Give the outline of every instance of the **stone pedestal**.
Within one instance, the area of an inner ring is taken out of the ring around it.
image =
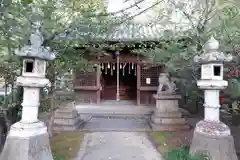
[[[186,123],[184,118],[182,118],[182,113],[180,112],[178,102],[181,97],[180,95],[168,95],[160,94],[156,94],[154,95],[153,95],[156,100],[156,108],[153,115],[152,115],[150,123],[152,130],[157,131],[171,131],[184,130],[189,129],[189,127]]]
[[[55,114],[53,130],[56,131],[74,131],[80,128],[80,127],[83,123],[83,122],[80,117],[77,111],[74,107],[72,103],[70,103],[64,107],[60,107],[60,108],[56,110]]]
[[[49,137],[47,132],[47,128],[44,123],[39,121],[39,122],[34,123],[30,124],[26,124],[19,122],[18,122],[11,126],[11,129],[7,137],[3,150],[1,154],[0,160],[53,160],[52,154],[51,153],[49,141]]]
[[[212,160],[238,160],[235,149],[234,142],[233,138],[230,132],[230,130],[228,126],[221,122],[215,122],[215,123],[203,120],[198,123],[197,124],[195,129],[193,138],[190,150],[190,153],[193,155],[205,154],[206,155]]]

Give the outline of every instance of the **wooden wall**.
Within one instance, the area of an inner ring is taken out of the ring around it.
[[[95,72],[75,72],[74,75],[74,83],[75,99],[77,103],[98,103],[98,95],[97,97],[99,90],[100,92],[100,87],[98,87],[97,77],[97,73]]]
[[[139,65],[138,68],[138,74],[137,72],[138,78],[137,76],[138,82],[138,91],[137,89],[138,99],[137,104],[140,105],[152,105],[156,103],[156,101],[153,97],[153,93],[154,95],[157,91],[158,85],[158,81],[159,73],[163,72],[162,71],[162,67],[160,66],[150,67],[152,66],[145,66],[145,64],[143,65]],[[146,81],[147,78],[150,78],[151,82],[150,84],[147,84]]]
[[[137,65],[137,97],[136,101],[138,105],[151,105],[155,104],[155,100],[153,97],[153,93],[154,95],[157,91],[158,83],[159,72],[160,74],[162,70],[162,66],[155,67],[151,67],[151,65],[147,66],[145,61],[140,60],[130,56],[129,61],[132,62],[136,61],[135,62]],[[74,88],[76,97],[75,97],[77,102],[80,103],[100,103],[101,99],[100,93],[101,95],[100,73],[100,68],[96,68],[96,72],[89,73],[85,72],[75,72],[74,84]],[[146,78],[150,78],[151,79],[151,83],[150,84],[146,84]],[[109,60],[102,59],[94,62],[95,63],[99,63],[102,61],[104,62]],[[127,61],[128,57],[124,57],[125,58],[120,60],[124,61]]]

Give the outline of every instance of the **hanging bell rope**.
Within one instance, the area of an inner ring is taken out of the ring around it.
[[[115,70],[115,66],[116,64],[114,62],[113,66],[113,70]]]
[[[125,74],[125,68],[127,63],[125,63],[123,67],[123,77]]]
[[[134,75],[136,76],[137,71],[137,67],[134,67],[135,69]]]
[[[104,65],[105,73],[106,75],[107,73],[107,66]]]
[[[131,74],[131,63],[129,61],[128,66],[128,74]]]
[[[111,77],[113,74],[113,65],[115,64],[111,64],[110,66],[111,70],[110,68],[111,72]]]

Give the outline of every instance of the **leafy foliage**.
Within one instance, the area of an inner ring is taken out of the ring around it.
[[[208,157],[207,156],[202,154],[203,155],[195,156],[191,156],[189,153],[188,147],[186,146],[185,146],[181,148],[176,148],[171,150],[167,153],[165,157],[166,159],[167,160],[208,160]]]
[[[166,71],[170,72],[176,81],[179,85],[184,95],[189,95],[190,90],[195,92],[187,99],[195,99],[201,95],[197,87],[196,86],[196,82],[199,78],[200,69],[198,65],[195,65],[193,61],[193,57],[203,52],[203,48],[205,43],[211,35],[214,35],[216,39],[220,40],[220,51],[233,54],[235,57],[232,63],[227,65],[226,76],[231,82],[232,75],[235,70],[239,69],[239,56],[240,51],[239,42],[239,32],[240,34],[239,26],[240,22],[239,15],[240,12],[239,3],[235,1],[207,0],[204,3],[205,8],[201,11],[203,12],[197,10],[198,14],[194,15],[196,8],[188,9],[186,7],[182,7],[182,3],[178,4],[174,4],[176,10],[180,10],[192,24],[192,29],[182,33],[183,36],[171,36],[163,37],[164,42],[160,42],[160,44],[152,48],[145,48],[136,50],[134,51],[150,58],[156,65],[161,64],[165,64],[166,68]],[[234,94],[237,94],[234,90],[229,92],[235,92]],[[235,86],[239,84],[234,83]]]
[[[112,14],[106,13],[106,6],[102,0],[92,0],[88,1],[82,0],[68,0],[64,1],[52,0],[27,0],[15,1],[3,0],[0,9],[1,13],[0,24],[2,24],[0,28],[1,37],[0,44],[0,57],[1,55],[0,75],[4,77],[8,84],[12,84],[20,73],[21,60],[13,54],[13,49],[27,44],[31,30],[30,28],[33,21],[40,20],[42,23],[42,30],[45,39],[44,46],[49,46],[58,53],[55,61],[49,63],[47,75],[53,85],[57,76],[71,69],[78,70],[92,70],[92,66],[87,61],[86,56],[92,54],[97,56],[102,54],[104,48],[117,49],[121,49],[127,46],[135,46],[134,42],[118,43],[114,45],[106,45],[104,40],[100,35],[110,32],[113,28],[122,23],[131,20],[135,15],[128,15],[128,8],[140,7],[139,14],[141,14],[142,9],[140,4],[143,0],[139,1],[127,8]],[[147,10],[156,12],[158,22],[163,24],[172,20],[169,16],[178,11],[182,13],[191,25],[190,29],[184,31],[181,36],[175,34],[172,36],[166,35],[163,40],[153,47],[146,47],[144,42],[140,42],[141,49],[134,50],[139,54],[147,56],[156,64],[163,63],[167,65],[166,69],[173,74],[180,85],[184,87],[185,92],[190,89],[194,90],[195,96],[199,96],[195,83],[199,76],[199,66],[194,65],[192,60],[195,55],[201,53],[203,46],[209,35],[214,34],[216,38],[220,40],[221,50],[225,52],[231,52],[238,56],[239,48],[239,16],[239,3],[234,1],[228,2],[221,0],[207,0],[203,2],[190,3],[190,1],[168,1],[162,5],[160,0],[152,1],[150,6]],[[238,68],[239,58],[236,58],[230,67],[234,68]],[[176,24],[172,22],[173,27],[182,24],[180,23]],[[54,84],[49,93],[53,92]],[[231,75],[231,68],[228,75]],[[122,16],[117,16],[119,12]]]

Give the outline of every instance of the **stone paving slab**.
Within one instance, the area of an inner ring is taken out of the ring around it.
[[[76,160],[163,160],[162,156],[160,154],[155,148],[151,142],[150,142],[145,133],[135,132],[97,132],[93,133],[88,133],[86,134],[82,144],[81,149]]]

